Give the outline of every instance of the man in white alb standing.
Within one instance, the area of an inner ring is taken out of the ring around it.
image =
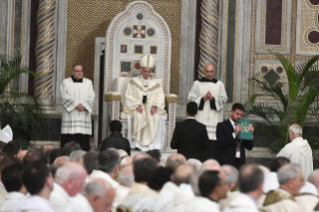
[[[204,71],[205,77],[195,81],[189,93],[188,97],[188,101],[195,101],[198,105],[198,113],[195,118],[196,120],[205,125],[206,125],[207,129],[208,136],[210,140],[214,140],[216,142],[211,142],[209,157],[217,158],[216,128],[217,124],[218,123],[223,121],[223,108],[226,103],[228,98],[226,92],[223,82],[214,78],[216,71],[213,64],[207,64]]]
[[[67,142],[74,141],[78,142],[83,150],[88,151],[90,150],[90,143],[89,138],[92,133],[91,113],[92,113],[95,94],[93,88],[92,81],[86,78],[83,78],[83,66],[80,64],[74,64],[72,67],[72,76],[63,80],[60,90],[61,90],[62,102],[63,107],[62,118],[61,141],[61,149]]]

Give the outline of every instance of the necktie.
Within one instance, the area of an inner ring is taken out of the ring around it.
[[[236,151],[240,152],[240,142],[238,137],[237,135],[236,140],[237,144]],[[234,126],[235,125],[236,128],[237,123],[235,122]]]

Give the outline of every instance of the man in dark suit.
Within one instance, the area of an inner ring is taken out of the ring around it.
[[[170,147],[173,149],[177,149],[179,153],[184,155],[187,159],[194,158],[202,161],[202,149],[209,149],[209,141],[207,133],[206,126],[196,121],[195,118],[198,108],[197,104],[194,102],[189,102],[187,105],[186,116],[187,114],[187,119],[184,121],[176,125]]]
[[[245,148],[248,150],[252,150],[254,142],[253,140],[240,140],[238,137],[239,132],[243,130],[240,124],[236,125],[237,120],[241,118],[245,110],[243,105],[239,103],[232,104],[231,113],[231,117],[227,120],[223,122],[217,124],[216,136],[219,149],[218,161],[222,165],[227,164],[232,165],[239,169],[241,165],[245,164],[246,160],[245,159]],[[255,127],[251,124],[248,129],[253,132]]]

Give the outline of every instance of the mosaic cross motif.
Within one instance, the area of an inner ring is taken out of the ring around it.
[[[133,38],[145,38],[146,31],[146,27],[145,26],[135,25],[133,27]]]

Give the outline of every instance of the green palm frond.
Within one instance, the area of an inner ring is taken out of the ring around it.
[[[10,125],[14,133],[14,137],[20,140],[25,141],[32,138],[32,129],[36,128],[40,133],[42,128],[41,121],[44,117],[44,112],[42,104],[40,100],[36,96],[21,92],[16,91],[11,87],[13,80],[17,77],[21,77],[22,74],[32,74],[35,78],[38,77],[33,71],[21,65],[21,57],[11,59],[6,56],[0,55],[0,116],[1,126]]]
[[[304,136],[308,141],[312,148],[319,149],[319,140],[318,136],[319,124],[319,55],[312,57],[309,61],[299,64],[294,67],[290,61],[284,56],[278,53],[270,52],[275,55],[277,59],[281,62],[286,74],[286,78],[287,82],[283,88],[287,88],[288,90],[284,92],[281,88],[270,83],[265,83],[259,75],[254,76],[248,80],[249,85],[257,92],[248,97],[248,99],[245,105],[247,109],[246,109],[245,113],[257,116],[261,121],[258,122],[262,129],[269,133],[269,137],[271,137],[271,142],[267,142],[268,147],[274,152],[278,152],[289,140],[288,135],[288,129],[291,124],[296,123],[303,127],[309,117],[316,121],[309,130],[304,133]],[[266,102],[257,102],[257,95],[269,95],[274,101]]]

